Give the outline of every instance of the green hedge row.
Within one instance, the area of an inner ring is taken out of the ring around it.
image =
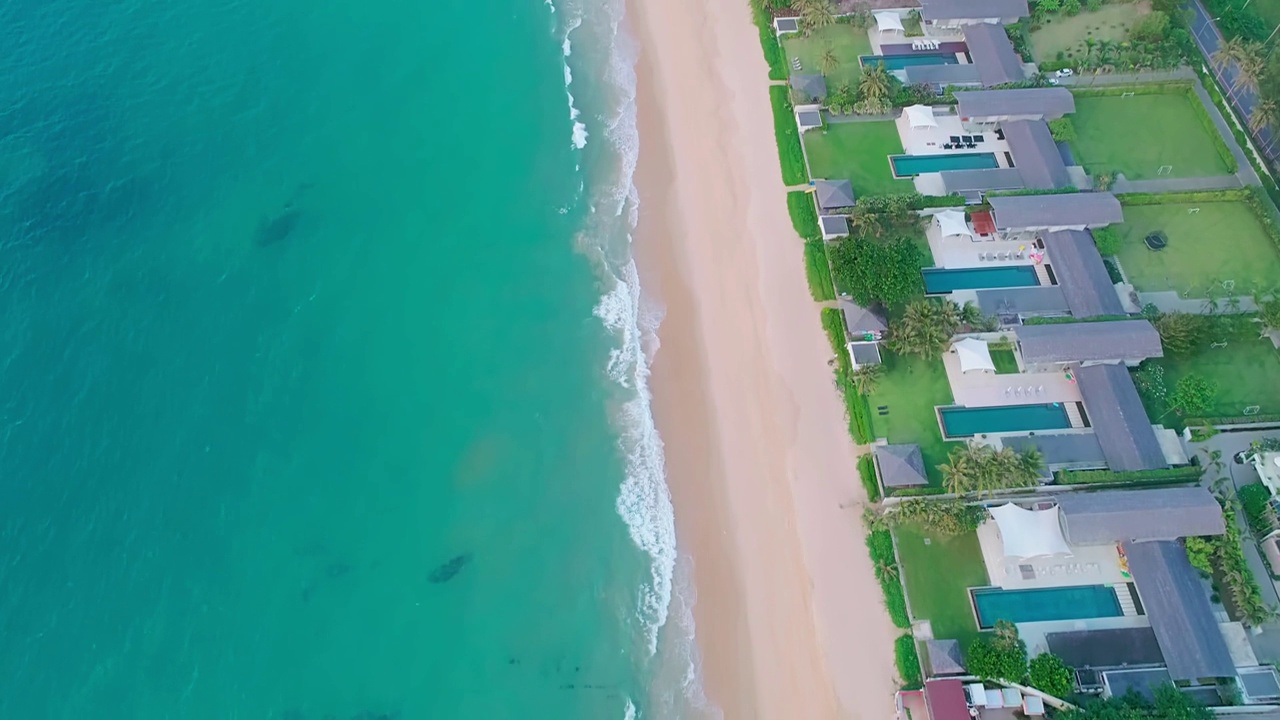
[[[1237,491],[1237,496],[1243,509],[1250,528],[1258,538],[1264,537],[1271,531],[1270,490],[1260,482],[1255,482],[1240,487]]]
[[[865,539],[876,577],[882,588],[885,605],[892,622],[897,628],[908,629],[910,625],[904,590],[899,580],[900,573],[894,552],[892,534],[886,529],[878,529],[869,533]]]
[[[1204,469],[1195,465],[1182,467],[1128,472],[1115,472],[1107,470],[1060,470],[1055,473],[1056,482],[1064,485],[1122,483],[1199,481]]]
[[[1272,414],[1270,415],[1235,416],[1224,416],[1186,419],[1185,425],[1209,426],[1230,425],[1257,423],[1271,423],[1280,422],[1280,414]]]
[[[814,200],[810,193],[802,190],[787,193],[788,209],[793,226],[799,236],[805,240],[820,240],[822,236]]]
[[[1071,317],[1028,317],[1023,320],[1023,324],[1031,325],[1072,324],[1086,322],[1109,322],[1127,320],[1133,319],[1128,315],[1101,315],[1081,318]]]
[[[914,488],[896,488],[890,493],[895,497],[909,497],[947,494],[946,488],[940,487],[916,487]]]
[[[922,196],[919,202],[919,209],[954,207],[962,207],[966,205],[966,199],[959,195],[948,195],[946,196]]]
[[[850,434],[858,444],[868,444],[871,440],[871,410],[867,397],[858,391],[851,378],[853,372],[852,363],[846,348],[847,337],[844,324],[843,314],[837,308],[823,308],[821,312],[822,324],[837,361],[835,376],[835,383],[844,400],[849,423]]]
[[[908,632],[895,640],[895,659],[903,690],[913,690],[921,688],[923,683],[922,671],[915,638]]]
[[[1122,205],[1151,205],[1196,202],[1220,202],[1245,200],[1250,193],[1246,188],[1234,188],[1230,189],[1167,193],[1123,193],[1116,196],[1120,201]]]
[[[1130,93],[1137,95],[1145,95],[1166,94],[1178,90],[1193,92],[1193,86],[1187,80],[1174,80],[1170,81],[1155,82],[1132,85],[1114,85],[1090,87],[1071,87],[1071,93],[1077,97],[1097,97],[1120,96]]]
[[[783,180],[785,185],[796,185],[807,183],[809,179],[798,129],[794,116],[793,106],[789,98],[789,90],[787,86],[775,85],[769,88],[774,120],[775,134],[780,160]]]
[[[804,254],[806,275],[812,299],[821,302],[834,300],[836,296],[832,279],[824,241],[819,240],[806,240],[804,244]]]
[[[858,473],[869,502],[877,502],[881,499],[881,495],[878,481],[875,470],[873,457],[870,452],[861,456],[858,461]]]
[[[769,66],[769,78],[773,80],[786,80],[788,76],[785,61],[785,54],[777,37],[771,15],[765,7],[763,0],[750,0],[750,4],[754,22],[758,28],[763,54]]]

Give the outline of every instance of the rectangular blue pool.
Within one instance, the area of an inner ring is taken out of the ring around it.
[[[922,270],[926,294],[941,294],[953,292],[957,290],[1010,288],[1039,286],[1039,282],[1034,267],[1029,265],[1008,265],[1003,266],[964,268],[927,268]]]
[[[997,620],[1006,620],[1014,623],[1118,617],[1124,615],[1114,588],[1105,585],[1009,590],[991,587],[970,590],[980,630],[993,628]]]
[[[945,407],[937,409],[946,438],[961,438],[990,433],[1022,432],[1070,428],[1071,424],[1064,405],[1060,403],[1015,405],[969,408],[965,407]]]
[[[935,155],[891,155],[890,160],[894,176],[898,178],[914,177],[923,173],[962,170],[996,169],[1000,166],[994,153],[951,153]]]
[[[899,70],[912,66],[952,64],[958,63],[955,53],[915,53],[910,54],[883,56],[885,55],[872,55],[860,56],[860,62],[862,66],[874,65],[878,63],[883,63],[887,71]]]

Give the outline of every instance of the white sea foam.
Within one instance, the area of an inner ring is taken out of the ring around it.
[[[572,48],[570,34],[582,24],[582,16],[579,14],[569,20],[566,27],[562,44],[564,82],[570,113],[570,118],[573,123],[572,136],[572,143],[575,148],[581,150],[586,146],[588,134],[586,126],[580,119],[581,114],[575,104],[574,98],[570,90],[573,81],[571,69],[567,60],[572,54]]]

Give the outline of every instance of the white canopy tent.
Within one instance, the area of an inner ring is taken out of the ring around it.
[[[1042,510],[1030,510],[1010,503],[987,509],[997,524],[1002,539],[1005,558],[1031,558],[1058,555],[1072,555],[1071,550],[1063,535],[1057,506]]]
[[[896,12],[888,11],[874,12],[874,15],[879,32],[894,31],[905,32],[901,16]]]
[[[985,341],[974,338],[966,338],[955,343],[953,347],[959,359],[961,372],[966,373],[973,371],[985,371],[996,372],[991,358],[988,345]]]
[[[935,217],[938,223],[942,237],[962,235],[972,238],[973,234],[967,223],[965,213],[960,210],[949,209],[936,214]]]
[[[937,127],[937,123],[931,106],[917,104],[904,108],[904,112],[909,122],[911,128],[918,128]]]

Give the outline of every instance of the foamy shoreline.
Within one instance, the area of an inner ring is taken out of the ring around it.
[[[847,505],[863,498],[841,406],[831,383],[828,346],[805,285],[801,243],[790,226],[773,138],[766,68],[745,0],[630,0],[627,20],[641,42],[638,72],[641,149],[637,180],[641,201],[637,244],[646,289],[660,296],[667,309],[653,371],[654,408],[663,440],[681,550],[693,557],[698,600],[694,611],[708,694],[728,718],[889,718],[895,686],[891,628],[863,543],[858,510]]]

